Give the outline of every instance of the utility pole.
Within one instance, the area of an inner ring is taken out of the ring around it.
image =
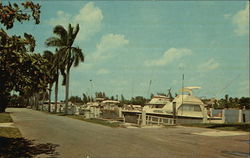
[[[183,94],[184,88],[184,72],[182,75],[182,105],[183,103],[183,96],[184,92]]]
[[[173,102],[173,119],[175,125],[176,123],[176,102]]]
[[[91,85],[90,91],[90,95],[92,99],[93,97],[93,93],[92,95],[93,91],[92,93],[93,86],[92,79],[88,80],[90,81],[90,87]]]

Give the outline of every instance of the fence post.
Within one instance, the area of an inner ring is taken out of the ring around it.
[[[176,102],[173,102],[173,119],[175,125],[176,123]]]
[[[223,109],[222,112],[222,123],[225,123],[225,119],[226,121],[225,116],[225,109]]]
[[[207,123],[207,110],[203,105],[203,123]]]
[[[146,111],[142,111],[141,118],[142,119],[141,126],[145,126],[146,124]]]
[[[241,123],[243,122],[243,117],[242,116],[243,114],[242,109],[239,109],[239,111],[238,122]]]
[[[118,117],[121,118],[122,116],[122,108],[120,107],[118,107]]]
[[[213,117],[213,108],[210,108],[210,117]]]

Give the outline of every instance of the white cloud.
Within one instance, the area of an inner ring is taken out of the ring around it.
[[[47,21],[48,24],[55,26],[56,25],[60,25],[58,24],[65,26],[65,28],[70,21],[71,17],[72,16],[68,14],[63,11],[59,10],[56,14],[57,14],[57,18],[52,18]]]
[[[192,51],[188,49],[184,48],[170,48],[169,50],[165,51],[162,57],[158,59],[147,61],[146,60],[145,65],[150,66],[163,66],[171,63],[176,60],[185,57],[183,56],[187,56],[192,55]]]
[[[79,14],[74,17],[74,21],[75,23],[79,23],[81,29],[80,32],[79,40],[85,39],[100,31],[101,27],[101,23],[103,19],[102,10],[97,7],[95,7],[93,2],[88,2],[81,10],[80,8]]]
[[[235,14],[232,18],[233,23],[236,25],[235,33],[240,36],[244,35],[248,35],[249,33],[249,2],[247,2],[245,9],[241,10]]]
[[[114,56],[115,55],[114,50],[117,50],[115,49],[120,48],[129,43],[129,40],[125,39],[125,36],[120,34],[107,34],[102,37],[100,42],[96,45],[96,50],[91,56],[94,61],[100,61],[105,60]]]
[[[208,71],[217,69],[219,67],[219,63],[213,58],[211,58],[211,59],[204,63],[200,65],[199,69],[203,71]]]
[[[110,70],[104,69],[99,69],[97,72],[98,75],[105,74],[111,73],[108,71]]]
[[[109,34],[102,36],[99,43],[96,46],[96,48],[94,52],[86,54],[88,55],[84,58],[86,58],[86,62],[80,65],[79,70],[90,70],[94,68],[100,63],[116,56],[119,52],[117,51],[118,49],[123,47],[129,43],[129,40],[125,39],[125,36],[120,34]]]
[[[78,14],[74,15],[72,15],[68,14],[63,11],[59,11],[57,12],[57,16],[56,18],[52,18],[46,22],[49,22],[47,23],[54,26],[59,24],[62,25],[67,28],[68,24],[70,23],[73,25],[79,24],[80,26],[80,30],[77,37],[77,40],[84,40],[90,37],[96,33],[100,31],[101,27],[101,23],[103,19],[103,17],[101,9],[95,6],[94,7],[94,2],[90,2],[85,5],[79,10]]]

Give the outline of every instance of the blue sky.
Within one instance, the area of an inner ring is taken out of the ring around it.
[[[203,88],[197,91],[196,95],[201,96],[221,98],[226,94],[234,97],[249,96],[249,3],[246,1],[190,1],[186,2],[178,1],[177,2],[171,1],[121,1],[117,2],[111,1],[97,1],[91,2],[69,1],[41,1],[42,9],[41,20],[41,24],[35,25],[31,22],[16,25],[10,32],[19,34],[26,31],[31,33],[37,38],[37,46],[36,51],[40,53],[47,49],[44,45],[44,40],[52,35],[52,30],[55,25],[60,24],[67,27],[68,23],[76,24],[80,23],[80,31],[77,39],[75,43],[84,50],[85,62],[76,68],[72,68],[70,82],[70,94],[81,96],[83,92],[90,94],[96,91],[103,91],[110,96],[123,94],[127,98],[140,95],[141,96],[149,97],[149,93],[165,92],[171,87],[173,93],[177,92],[181,87],[182,74],[185,74],[184,86],[200,86]],[[60,87],[59,98],[64,99],[64,87]],[[149,80],[153,80],[151,86],[149,86]],[[93,82],[91,87],[90,78]]]

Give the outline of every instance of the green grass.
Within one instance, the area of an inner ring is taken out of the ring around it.
[[[182,126],[195,127],[207,128],[220,130],[231,131],[245,131],[250,132],[250,123],[234,123],[218,124],[207,124],[201,123],[198,123],[194,124],[182,124]]]
[[[19,128],[4,127],[0,127],[0,137],[13,138],[20,138],[21,136],[21,134],[19,130],[17,129]],[[13,121],[9,113],[0,113],[0,123],[8,123],[13,122]]]
[[[12,118],[11,118],[9,113],[0,113],[0,123],[4,123],[13,122]]]
[[[19,128],[4,127],[0,127],[0,137],[13,138],[21,138],[22,136],[19,130],[17,129]]]
[[[116,127],[120,127],[121,123],[119,122],[110,122],[106,120],[99,119],[93,118],[89,119],[85,119],[83,116],[73,115],[68,115],[66,116],[71,118],[80,120],[92,123],[94,123],[110,127],[114,128]]]

